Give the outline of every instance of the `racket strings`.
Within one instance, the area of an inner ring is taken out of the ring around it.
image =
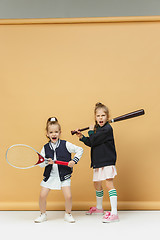
[[[10,148],[8,152],[7,153],[7,159],[10,164],[16,167],[21,168],[27,168],[32,166],[35,165],[39,158],[37,153],[30,148],[23,146],[15,146],[11,148]]]

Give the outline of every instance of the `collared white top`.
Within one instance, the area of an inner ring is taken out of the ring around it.
[[[41,186],[44,187],[51,189],[56,189],[58,190],[62,188],[60,187],[66,186],[70,186],[70,179],[66,179],[65,181],[61,182],[60,179],[59,175],[58,166],[57,164],[53,164],[49,179],[45,183],[42,179]],[[81,157],[83,153],[83,149],[82,148],[71,143],[67,141],[66,143],[66,147],[69,153],[75,153],[73,160],[77,163]],[[55,144],[50,142],[49,144],[50,148],[54,150],[54,159],[52,160],[57,160],[56,156],[56,152],[55,149],[59,146],[60,142],[60,140],[58,140]],[[41,155],[45,157],[45,151],[44,146],[41,151]],[[44,163],[39,164],[40,167],[44,167],[48,165],[47,164],[43,162]]]

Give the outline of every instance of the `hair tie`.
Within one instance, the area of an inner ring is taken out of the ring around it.
[[[58,120],[54,117],[50,119],[51,123],[52,121],[56,122]]]

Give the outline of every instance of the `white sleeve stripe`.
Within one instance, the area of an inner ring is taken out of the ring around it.
[[[76,157],[75,156],[72,160],[76,163],[78,163],[79,159]]]

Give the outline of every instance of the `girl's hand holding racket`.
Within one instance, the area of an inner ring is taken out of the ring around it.
[[[49,164],[54,164],[54,162],[50,157],[47,162]]]

